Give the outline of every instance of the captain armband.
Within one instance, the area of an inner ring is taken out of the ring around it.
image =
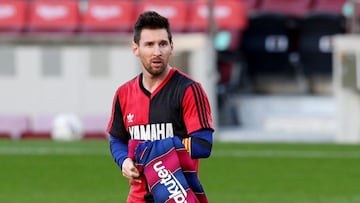
[[[182,139],[182,142],[185,147],[185,148],[189,153],[191,156],[191,137],[186,138]]]

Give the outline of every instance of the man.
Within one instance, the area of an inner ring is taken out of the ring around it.
[[[138,76],[119,87],[115,94],[113,102],[112,115],[107,130],[110,135],[110,150],[115,161],[121,169],[123,176],[130,180],[130,191],[127,199],[128,203],[152,202],[152,195],[149,191],[143,174],[140,174],[133,161],[128,155],[128,146],[129,140],[135,140],[150,141],[175,138],[180,138],[194,162],[196,170],[198,170],[197,159],[210,157],[213,140],[213,126],[208,99],[200,84],[194,81],[187,75],[175,68],[170,66],[169,60],[174,48],[168,19],[152,11],[141,13],[134,26],[134,35],[132,47],[133,54],[140,59],[142,71]]]

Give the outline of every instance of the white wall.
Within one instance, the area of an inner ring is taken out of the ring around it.
[[[58,39],[36,39],[0,41],[0,45],[5,44],[10,47],[14,48],[14,55],[16,74],[13,76],[8,76],[0,75],[0,114],[26,114],[32,117],[61,113],[75,113],[81,116],[88,114],[110,114],[113,96],[115,91],[119,85],[132,78],[141,71],[138,63],[138,59],[134,56],[131,50],[131,40],[130,36],[122,36],[115,39],[68,39],[64,40]],[[205,35],[197,34],[189,35],[174,35],[175,48],[174,57],[176,57],[182,52],[188,52],[189,56],[186,60],[188,60],[189,67],[178,67],[189,70],[189,74],[203,84],[204,88],[207,92],[214,112],[214,118],[216,123],[216,113],[215,109],[216,105],[215,81],[217,76],[214,64],[215,58],[212,56],[213,52],[209,44]],[[44,77],[42,73],[42,61],[45,48],[50,46],[56,47],[59,51],[62,72],[61,76],[48,76]],[[108,64],[110,72],[108,76],[104,76],[94,77],[89,74],[92,52],[97,49],[105,50],[106,53],[100,64]]]
[[[97,113],[101,114],[110,112],[112,98],[115,90],[119,85],[138,73],[136,58],[132,54],[129,48],[117,47],[109,47],[109,54],[110,76],[95,78],[89,75],[89,51],[97,47],[87,46],[62,46],[60,52],[62,64],[62,74],[58,77],[44,77],[41,72],[41,67],[42,47],[37,45],[17,45],[15,49],[15,61],[16,75],[13,77],[1,77],[0,84],[1,100],[0,113],[14,113],[34,115],[37,114],[48,114],[66,112],[73,112],[78,114]]]

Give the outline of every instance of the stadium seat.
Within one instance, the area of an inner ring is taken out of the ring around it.
[[[261,5],[260,3],[259,10],[260,12],[271,13],[279,13],[290,16],[300,17],[306,14],[311,6],[312,0],[261,0]]]
[[[296,74],[291,59],[292,55],[296,49],[298,25],[300,20],[308,11],[311,4],[311,0],[262,0],[255,15],[250,16],[249,25],[242,35],[242,39],[239,46],[246,59],[247,67],[247,71],[250,77],[256,77],[256,75],[292,75]]]
[[[299,47],[300,61],[306,75],[310,76],[319,75],[326,75],[331,76],[332,72],[332,35],[341,34],[346,32],[345,18],[341,13],[342,6],[345,1],[343,0],[333,0],[329,1],[325,0],[316,0],[314,5],[307,16],[304,18],[299,31]]]
[[[215,0],[213,14],[215,25],[213,32],[215,29],[214,43],[217,54],[217,70],[219,74],[218,87],[218,95],[221,97],[238,87],[238,75],[243,73],[241,72],[239,64],[242,60],[238,53],[238,46],[240,43],[242,33],[248,24],[248,14],[253,11],[259,0]],[[209,14],[210,16],[208,0],[197,0],[191,1],[190,14],[190,22],[188,27],[188,31],[195,32],[209,32]]]
[[[291,53],[290,37],[290,33],[288,25],[288,18],[280,14],[262,14],[261,16],[255,17],[250,19],[248,28],[244,31],[241,42],[240,51],[245,55],[247,66],[247,71],[250,77],[254,77],[259,74],[271,74],[288,73],[292,70],[288,55]]]
[[[84,134],[83,139],[87,140],[90,139],[107,139],[108,135],[107,137],[106,129],[108,124],[109,118],[109,116],[105,115],[98,115],[94,114],[92,115],[88,115],[84,116],[82,120],[83,120]]]
[[[238,49],[239,40],[241,40],[241,35],[243,30],[247,27],[248,23],[247,10],[246,11],[247,6],[244,1],[238,0],[214,0],[214,12],[215,30],[217,31],[217,35],[215,39],[215,45],[218,41],[226,44],[220,46],[222,46],[220,50],[234,50]],[[209,26],[209,14],[208,1],[204,0],[195,0],[190,2],[190,21],[188,25],[188,31],[193,32],[208,32],[210,27]],[[215,47],[219,50],[218,46]]]
[[[311,12],[314,13],[314,12],[321,13],[330,13],[340,15],[342,14],[343,5],[345,4],[347,0],[314,0],[313,6],[311,8]]]
[[[214,19],[216,26],[217,30],[243,30],[247,25],[247,9],[246,11],[247,5],[243,1],[235,0],[215,0],[214,9]],[[208,1],[204,0],[195,0],[191,2],[190,17],[190,21],[188,25],[190,31],[199,31],[204,32],[208,31],[209,25],[209,16]]]
[[[28,131],[22,134],[21,138],[24,139],[51,139],[51,133],[53,122],[54,116],[52,115],[41,115],[36,117],[31,120],[31,126]]]
[[[23,133],[25,133],[29,131],[29,119],[28,117],[24,115],[7,114],[4,114],[0,115],[0,138],[16,139],[20,139]]]
[[[80,14],[79,5],[78,1],[70,0],[64,0],[60,1],[56,0],[32,0],[30,4],[29,23],[29,31],[34,32],[74,32],[78,30],[80,21]]]
[[[169,1],[167,0],[139,0],[138,3],[136,16],[145,11],[150,10],[155,11],[164,16],[168,18],[171,24],[171,28],[173,32],[184,32],[188,25],[189,7],[189,5],[187,1],[181,0],[173,0]]]
[[[261,2],[261,0],[242,0],[242,2],[246,5],[247,15],[250,16],[256,13],[257,13],[258,10]]]
[[[81,29],[86,32],[127,32],[131,31],[134,21],[134,2],[125,0],[89,0],[87,7],[84,12],[82,16]]]
[[[16,32],[23,31],[25,27],[26,23],[27,11],[28,6],[26,0],[3,0],[1,1],[0,2],[0,31],[3,32]]]

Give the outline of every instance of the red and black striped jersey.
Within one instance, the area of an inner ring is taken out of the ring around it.
[[[209,102],[205,92],[199,83],[193,80],[188,75],[173,67],[165,79],[156,90],[151,93],[145,89],[142,83],[142,74],[141,74],[119,87],[114,96],[112,111],[112,115],[108,125],[107,131],[113,136],[118,137],[124,140],[134,139],[143,140],[158,140],[170,137],[177,136],[181,138],[188,138],[190,133],[203,129],[209,129],[213,130],[213,126]]]

